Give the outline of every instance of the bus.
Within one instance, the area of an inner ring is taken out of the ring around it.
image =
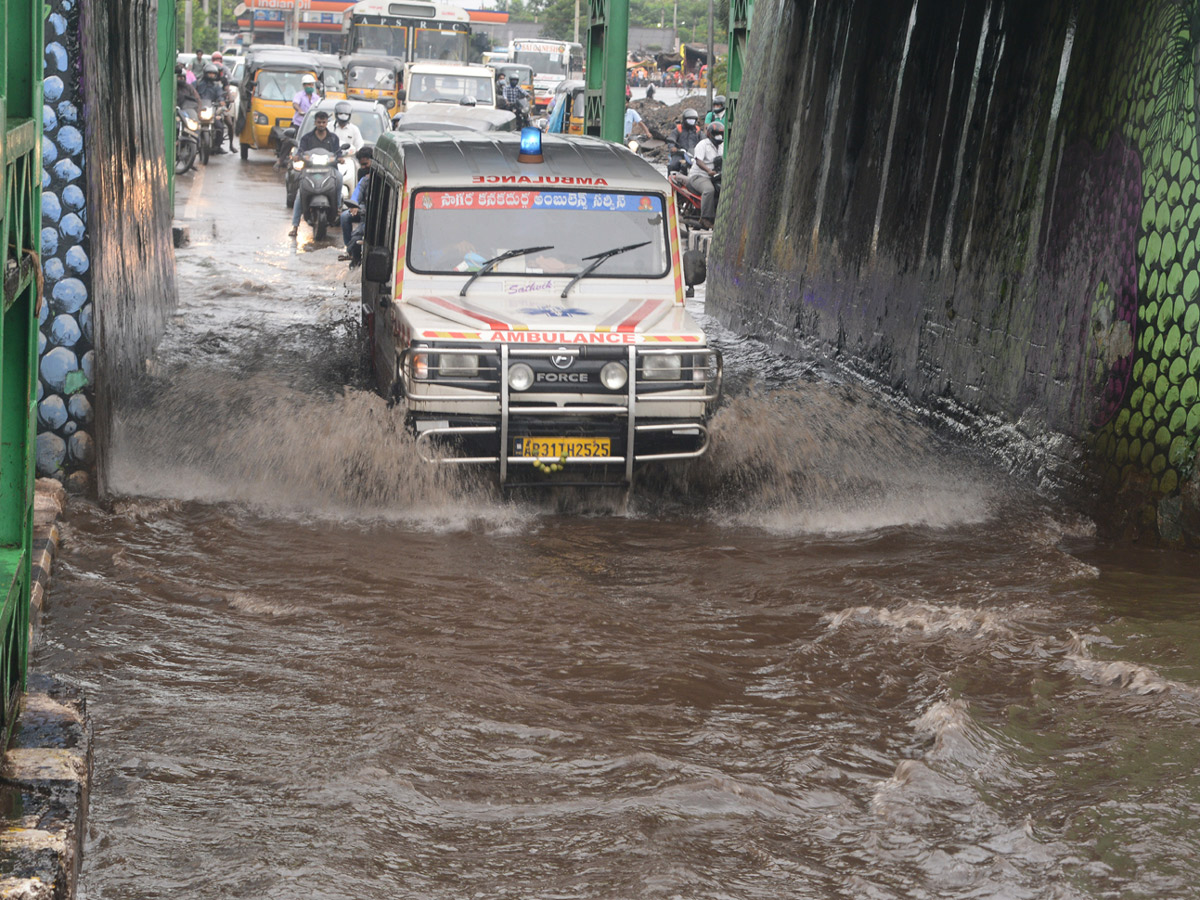
[[[344,40],[343,53],[391,56],[404,61],[429,60],[469,62],[470,32],[469,16],[463,8],[449,3],[384,0],[362,0],[346,10],[343,22]]]
[[[511,46],[511,62],[530,66],[534,72],[535,105],[542,109],[550,102],[557,84],[566,79],[581,79],[583,75],[583,46],[579,43],[538,39],[514,39]]]

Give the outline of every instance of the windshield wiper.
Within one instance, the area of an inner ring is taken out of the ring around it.
[[[570,290],[577,282],[588,275],[609,258],[647,245],[652,242],[649,240],[612,249],[591,256],[583,257],[584,260],[595,260],[573,277],[571,281],[567,284],[561,294],[560,299],[567,297]]]
[[[472,274],[460,291],[460,297],[466,296],[467,290],[474,281],[480,277],[491,272],[496,265],[508,259],[534,252],[554,249],[552,245],[546,245],[510,250],[484,262],[478,270]]]

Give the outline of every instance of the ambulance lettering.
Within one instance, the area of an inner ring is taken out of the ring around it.
[[[493,342],[501,343],[552,344],[603,344],[610,345],[633,344],[637,342],[637,335],[629,333],[605,333],[601,332],[585,333],[550,333],[507,331],[493,331],[486,340]]]
[[[505,175],[477,175],[472,177],[472,184],[557,184],[579,186],[608,186],[606,179],[598,177],[549,176]]]

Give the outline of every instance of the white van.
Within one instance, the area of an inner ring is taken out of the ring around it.
[[[364,243],[362,295],[364,348],[380,391],[402,402],[424,457],[432,464],[495,466],[500,483],[630,484],[639,463],[700,457],[709,445],[707,421],[720,394],[722,359],[684,305],[685,291],[704,280],[704,256],[695,251],[680,255],[678,224],[667,181],[654,168],[622,146],[588,137],[543,136],[535,128],[519,134],[388,133],[376,145]]]

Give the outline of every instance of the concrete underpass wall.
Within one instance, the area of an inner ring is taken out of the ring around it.
[[[749,58],[710,263],[709,307],[726,323],[792,352],[834,355],[845,365],[976,431],[1015,460],[1054,482],[1096,492],[1108,508],[1132,512],[1131,529],[1159,526],[1172,539],[1185,527],[1200,535],[1200,487],[1195,476],[1200,432],[1200,259],[1200,204],[1193,32],[1200,35],[1200,0],[1115,0],[1108,2],[917,0],[757,0]]]
[[[43,306],[39,394],[38,474],[55,476],[82,490],[95,469],[103,477],[103,446],[113,408],[141,370],[144,361],[162,333],[176,297],[160,79],[173,77],[172,70],[160,71],[157,35],[157,4],[148,0],[51,0],[48,6],[43,158],[43,186],[50,201],[43,206],[43,267],[48,303]]]

